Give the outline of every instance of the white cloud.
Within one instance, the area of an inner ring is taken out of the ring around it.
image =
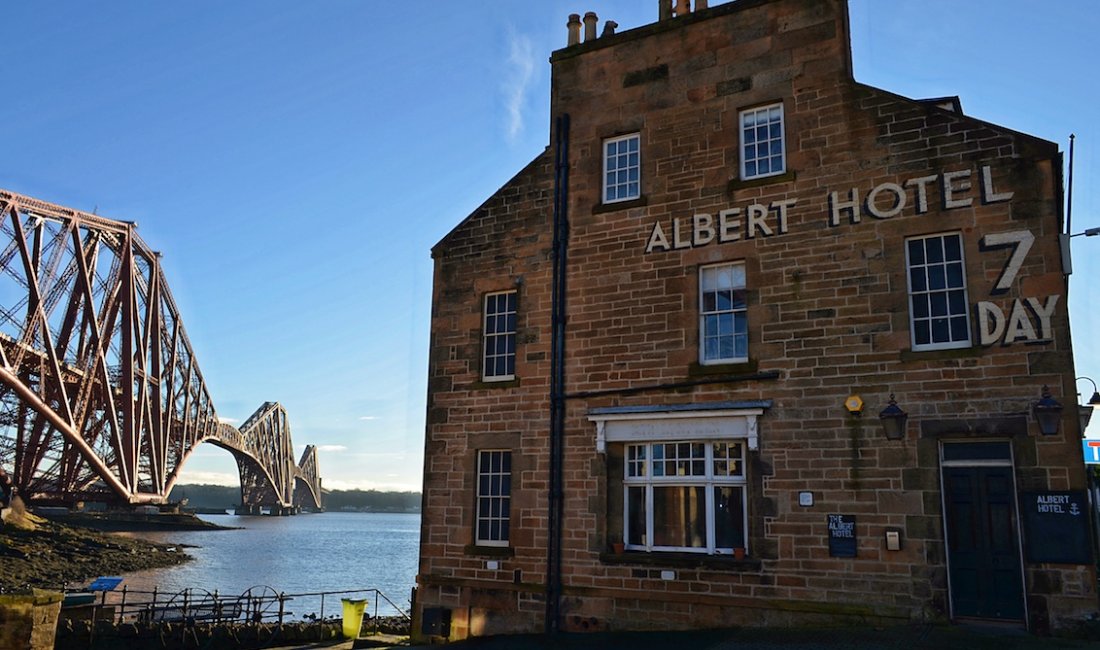
[[[370,421],[380,419],[376,416],[360,416],[358,419],[361,421]]]
[[[240,483],[239,475],[219,472],[201,471],[190,471],[182,469],[176,484],[202,484],[215,485],[238,486]]]
[[[508,140],[514,140],[524,128],[523,109],[527,91],[535,71],[536,60],[532,43],[529,37],[516,33],[510,27],[509,32],[509,44],[510,52],[508,62],[512,69],[510,74],[503,88],[508,116]]]
[[[232,460],[232,454],[227,450],[218,447],[212,444],[202,444],[195,448],[188,456],[188,462],[193,459],[203,458],[210,459]]]
[[[334,479],[324,479],[324,488],[332,490],[371,490],[371,489],[383,491],[420,491],[422,487],[420,481],[415,483],[396,481],[371,481],[367,480],[353,481]]]
[[[316,447],[318,452],[342,452],[347,451],[348,447],[344,445],[334,445],[319,445]]]
[[[240,422],[240,420],[236,418],[227,417],[223,417],[219,416],[218,421],[221,423],[234,425]]]

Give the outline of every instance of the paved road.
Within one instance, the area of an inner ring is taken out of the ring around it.
[[[1021,650],[1100,649],[1100,637],[1093,641],[1038,637],[1013,629],[948,626],[915,625],[884,628],[800,629],[765,629],[757,628],[680,632],[563,634],[553,638],[540,635],[524,635],[477,638],[433,648],[452,650]],[[306,647],[333,650],[351,650],[352,642],[346,641],[338,644]]]

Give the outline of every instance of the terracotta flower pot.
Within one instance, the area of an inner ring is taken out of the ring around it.
[[[732,550],[734,551],[734,556],[736,560],[743,560],[745,557],[745,549],[742,547],[736,547]]]

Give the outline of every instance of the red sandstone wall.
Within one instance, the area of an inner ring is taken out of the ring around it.
[[[1060,157],[1049,143],[852,82],[843,1],[742,1],[554,53],[552,115],[570,114],[569,261],[567,392],[601,394],[568,401],[566,431],[563,625],[568,629],[659,628],[947,616],[948,609],[938,447],[941,438],[1008,436],[1014,445],[1017,490],[1083,488],[1066,299],[1058,246]],[[545,572],[552,151],[537,159],[437,246],[419,605],[455,608],[455,636],[541,629]],[[765,399],[775,403],[761,420],[760,449],[750,456],[750,563],[679,562],[611,556],[607,544],[621,518],[621,487],[608,488],[608,464],[621,463],[621,447],[597,455],[589,408]],[[908,236],[958,230],[963,233],[970,303],[991,302],[1008,313],[1015,301],[1058,295],[1047,339],[936,352],[911,352],[903,241]],[[697,271],[700,264],[742,260],[747,264],[750,362],[732,368],[698,365]],[[519,466],[513,501],[513,544],[502,554],[472,547],[474,451],[499,446],[513,448]],[[655,224],[690,235],[692,215],[792,200],[783,234],[772,211],[772,234],[673,250],[644,250]],[[481,295],[519,287],[520,341],[517,382],[491,386],[479,383]],[[756,182],[738,180],[738,111],[775,100],[784,102],[789,172]],[[1027,565],[1028,607],[1035,630],[1096,608],[1091,567]],[[643,200],[615,206],[600,206],[601,139],[635,131],[642,133]],[[919,211],[912,183],[900,215],[883,219],[842,210],[831,225],[830,192],[845,200],[854,187],[862,199],[878,185],[934,176],[926,185],[928,209]],[[982,250],[983,235],[1025,229],[1036,239],[1009,291],[992,294],[1011,249]],[[824,512],[858,515],[858,558],[829,558]],[[1066,408],[1059,436],[1040,437],[1028,411],[1045,383]],[[911,415],[906,440],[886,442],[876,417],[892,393]],[[970,172],[947,182],[969,206],[943,208],[944,173]],[[982,202],[983,167],[996,193],[1014,192],[1010,201]],[[903,551],[885,551],[881,533],[888,527],[902,530]],[[868,404],[863,418],[849,417],[842,402],[856,393]],[[798,508],[797,492],[814,490],[815,508]],[[665,390],[658,386],[726,378],[720,382]]]

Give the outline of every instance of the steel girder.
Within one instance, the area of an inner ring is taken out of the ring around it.
[[[71,502],[80,499],[120,500],[133,503],[165,501],[186,459],[199,444],[209,440],[231,451],[240,465],[256,465],[283,506],[292,505],[294,475],[303,474],[291,461],[290,431],[281,405],[281,425],[245,432],[219,421],[155,252],[137,236],[134,224],[107,219],[0,190],[0,466],[8,467],[18,491],[27,497]],[[315,458],[309,475],[317,482]]]
[[[266,402],[241,425],[240,431],[247,441],[249,454],[253,462],[244,462],[238,457],[238,464],[241,480],[242,505],[278,507],[299,506],[305,504],[304,497],[309,496],[309,504],[320,509],[321,503],[320,477],[317,471],[316,448],[311,445],[306,447],[300,464],[294,463],[290,426],[285,408],[277,402]],[[299,485],[305,486],[304,493],[300,493]]]
[[[299,507],[311,505],[320,509],[322,502],[322,482],[318,469],[317,450],[314,445],[307,445],[298,463],[293,496],[295,506]]]

